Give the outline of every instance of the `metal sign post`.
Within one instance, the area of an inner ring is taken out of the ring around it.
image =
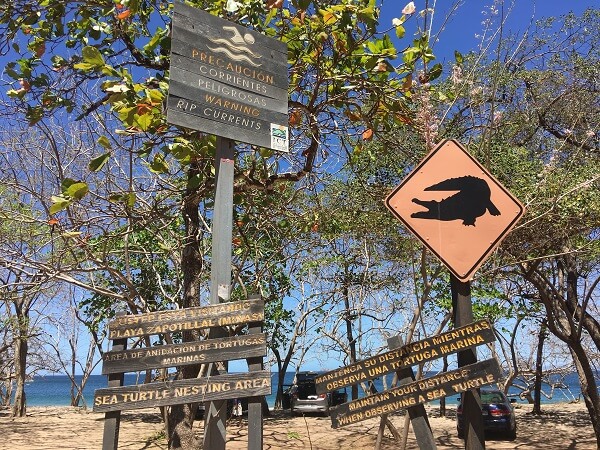
[[[215,166],[216,174],[216,181],[215,198],[212,227],[212,253],[210,299],[211,305],[229,301],[231,284],[231,263],[232,241],[234,161],[234,143],[230,139],[217,137]],[[205,404],[205,421],[204,448],[218,450],[225,449],[226,439],[227,402],[222,400]],[[210,338],[224,337],[224,330],[220,327],[210,329]],[[214,375],[220,373],[213,364],[209,375]],[[224,369],[227,370],[226,362]]]

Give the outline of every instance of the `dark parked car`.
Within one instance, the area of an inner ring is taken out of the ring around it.
[[[316,372],[297,372],[294,382],[290,389],[290,409],[292,414],[298,413],[317,412],[325,414],[329,414],[329,408],[347,401],[347,394],[345,390],[338,390],[322,394],[316,394],[315,377],[320,374]]]
[[[512,405],[516,400],[512,399],[509,401],[503,392],[498,390],[485,390],[481,389],[482,412],[485,432],[494,432],[501,433],[510,440],[514,440],[516,437],[517,428],[514,409]],[[459,404],[457,411],[457,431],[460,438],[464,438],[464,421],[462,411],[462,404]]]

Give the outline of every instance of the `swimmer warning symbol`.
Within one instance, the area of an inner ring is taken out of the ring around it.
[[[475,159],[455,140],[445,140],[438,145],[403,181],[386,199],[385,203],[392,213],[462,281],[468,281],[513,227],[524,213],[525,207],[508,191]]]

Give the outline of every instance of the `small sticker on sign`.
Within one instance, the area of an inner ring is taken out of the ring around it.
[[[286,126],[271,123],[271,149],[279,151],[288,152],[289,150],[288,127]]]

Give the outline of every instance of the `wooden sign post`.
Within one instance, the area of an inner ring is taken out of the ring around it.
[[[465,439],[465,448],[471,450],[481,450],[485,449],[485,441],[483,417],[481,413],[482,407],[479,390],[467,390],[462,395],[463,415],[464,419]],[[470,323],[473,319],[472,305],[470,291],[470,282],[463,282],[459,280],[451,273],[451,288],[454,319],[455,326],[459,327],[466,323]],[[474,349],[465,349],[457,353],[459,367],[464,367],[474,363],[478,360]]]
[[[216,169],[216,181],[215,198],[212,227],[212,252],[210,298],[210,304],[216,304],[228,301],[230,297],[231,279],[231,266],[233,206],[234,159],[233,142],[229,139],[217,137],[215,165]],[[206,403],[205,408],[205,418],[204,448],[224,449],[226,441],[226,426],[227,414],[226,401]],[[222,336],[222,330],[218,328],[211,328],[209,337],[214,338]],[[214,364],[209,369],[210,377],[220,373]]]
[[[423,403],[417,405],[408,407],[407,409],[415,436],[420,449],[423,450],[436,450],[437,446],[434,439],[426,412]],[[398,379],[398,385],[403,386],[415,381],[414,373],[412,368],[403,368],[396,372]],[[388,347],[391,349],[402,347],[403,343],[401,336],[395,336],[388,339]]]
[[[113,343],[112,349],[103,355],[102,373],[109,375],[109,384],[107,388],[95,390],[93,411],[105,413],[105,424],[102,450],[117,450],[118,438],[120,422],[120,411],[190,403],[206,402],[214,404],[224,403],[226,411],[227,400],[245,397],[255,399],[271,393],[271,372],[263,370],[262,359],[266,354],[266,336],[261,330],[264,319],[264,303],[259,297],[243,301],[213,304],[209,306],[155,312],[138,315],[120,315],[108,324],[108,334]],[[139,385],[123,386],[124,372],[228,361],[235,359],[249,359],[249,373],[231,374],[219,374],[204,378],[196,378],[155,382]],[[157,335],[198,329],[223,330],[222,326],[249,324],[249,333],[233,337],[209,338],[205,340],[142,348],[126,349],[127,339],[150,335]],[[249,437],[249,450],[259,450],[262,446],[262,416],[260,416],[260,441],[255,437]]]
[[[118,441],[120,429],[120,421],[121,411],[119,410],[106,412],[105,417],[105,422],[103,436],[103,450],[118,450]],[[118,371],[115,373],[111,373],[108,377],[108,387],[113,388],[123,386],[124,382],[124,372]],[[127,344],[127,339],[120,338],[113,341],[112,347],[111,351],[115,352],[124,351]]]
[[[215,164],[215,203],[212,226],[212,248],[210,302],[216,304],[229,301],[231,288],[231,255],[234,169],[234,140],[283,152],[289,151],[289,138],[287,106],[288,94],[287,59],[287,44],[181,3],[175,3],[173,10],[169,96],[167,102],[167,122],[217,136]],[[226,440],[226,401],[212,401],[205,406],[204,449],[224,450]],[[249,438],[250,449],[262,449],[262,416],[260,416],[260,438]],[[210,338],[221,338],[221,328],[211,328]],[[220,373],[214,364],[209,369],[210,377]],[[251,370],[255,370],[260,365],[252,359]],[[252,325],[253,334],[260,327]],[[221,372],[227,372],[226,361]],[[251,410],[255,412],[255,405],[251,402]]]
[[[399,373],[406,381],[397,387],[340,405],[330,410],[333,429],[408,408],[417,426],[413,427],[420,438],[421,449],[435,449],[435,444],[428,428],[427,420],[419,405],[444,397],[471,390],[498,381],[501,374],[499,365],[495,358],[462,366],[454,370],[416,381],[410,381],[410,367],[455,353],[472,349],[477,346],[493,342],[495,338],[491,324],[485,320],[464,325],[455,329],[432,337],[401,346],[396,347],[397,341],[391,340],[391,350],[321,375],[315,378],[317,395],[372,379],[393,372]]]

